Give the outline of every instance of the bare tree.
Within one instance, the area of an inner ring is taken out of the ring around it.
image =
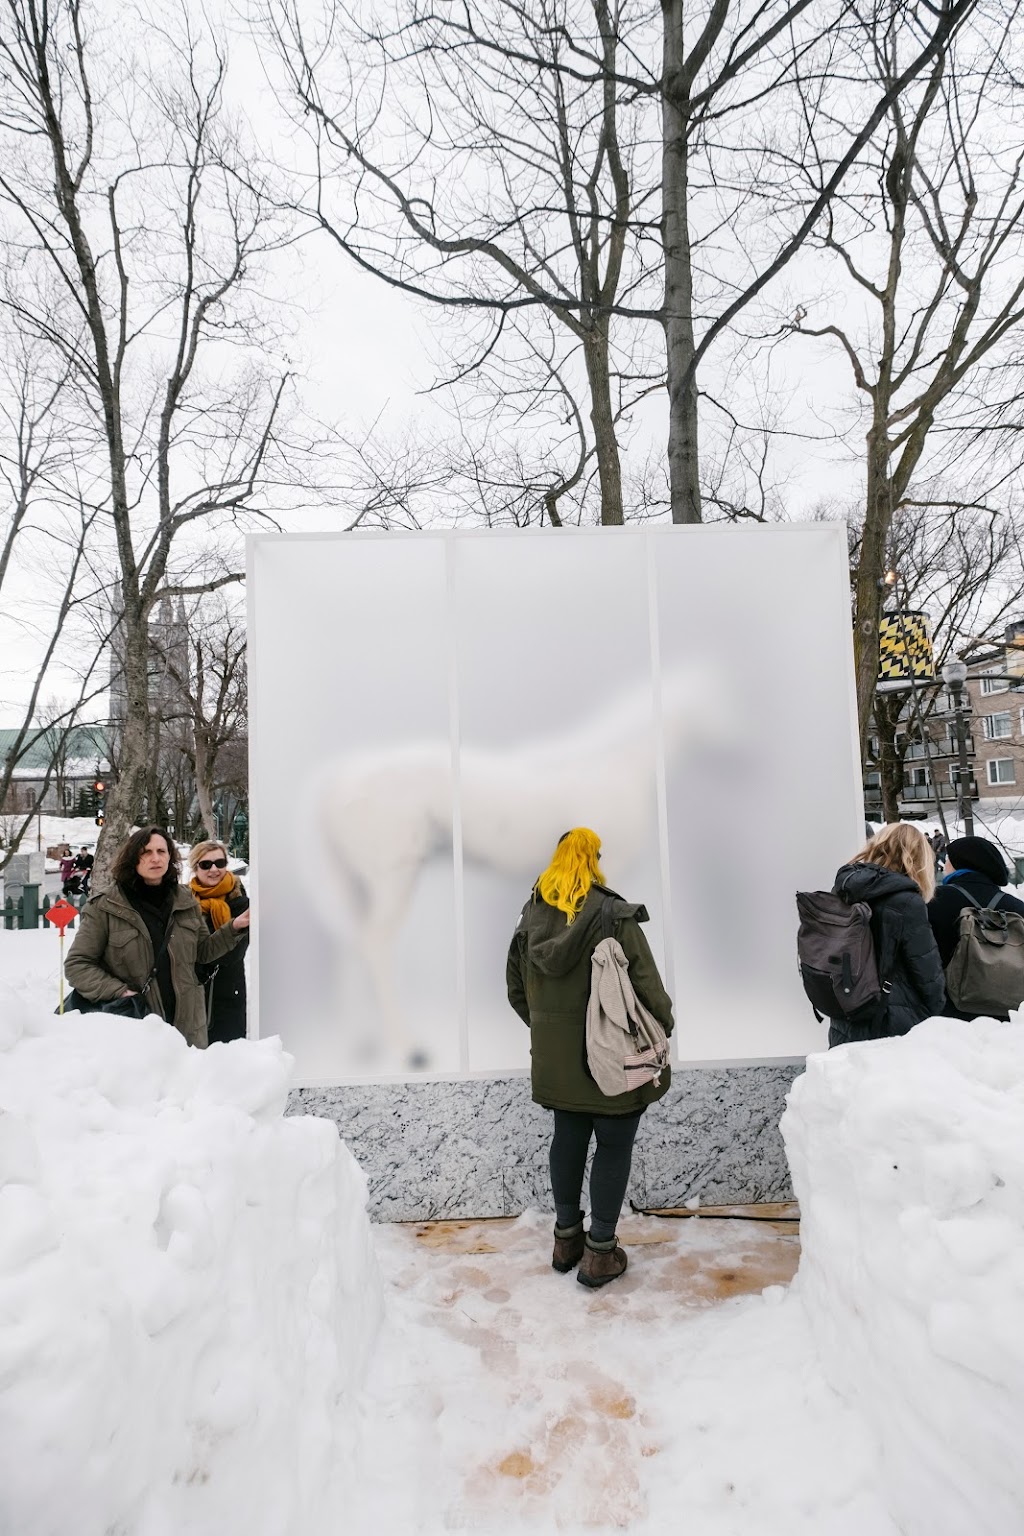
[[[227,748],[247,731],[246,641],[243,618],[222,604],[209,601],[192,604],[186,617],[187,663],[184,667],[177,651],[166,656],[165,663],[181,700],[186,728],[180,741],[179,756],[188,766],[200,818],[207,837],[219,836],[214,803],[220,784],[218,771]]]
[[[140,19],[148,67],[140,69],[128,12],[103,34],[89,0],[9,0],[0,20],[0,67],[7,87],[0,126],[0,206],[22,254],[19,268],[7,273],[6,305],[67,371],[78,407],[78,428],[92,427],[103,530],[118,579],[127,709],[119,750],[118,770],[97,855],[97,882],[103,880],[112,852],[144,805],[149,754],[149,617],[163,594],[189,595],[241,579],[213,543],[217,528],[232,529],[252,511],[272,453],[285,376],[268,373],[257,350],[273,339],[262,319],[257,275],[261,258],[280,238],[260,172],[226,119],[222,93],[227,61],[212,40],[197,38],[187,12],[177,11],[171,33],[155,8]]]
[[[548,0],[529,10],[512,0],[424,5],[414,0],[356,24],[338,3],[318,25],[296,0],[264,0],[259,12],[284,61],[292,94],[317,143],[313,217],[355,261],[394,285],[458,311],[492,315],[476,359],[502,355],[502,339],[542,309],[582,349],[604,522],[621,521],[621,453],[615,429],[614,387],[640,377],[653,389],[667,381],[669,502],[675,522],[702,520],[698,372],[712,349],[797,254],[895,100],[948,42],[976,0],[944,0],[927,10],[900,3],[891,8],[916,50],[879,92],[842,90],[850,115],[821,182],[801,196],[795,175],[807,129],[785,139],[780,126],[796,115],[797,90],[846,71],[845,39],[857,6],[849,0],[812,8],[809,0],[717,0],[694,13],[679,0],[663,0],[660,35],[647,12],[598,0]],[[666,368],[651,365],[630,321],[664,328]],[[661,155],[660,230],[651,199]],[[629,340],[624,357],[615,359],[612,327]],[[349,203],[337,206],[339,183],[348,189]]]
[[[5,867],[46,798],[53,777],[60,777],[70,740],[89,702],[101,691],[104,680],[98,675],[103,645],[79,619],[96,595],[86,555],[97,513],[76,495],[73,446],[61,431],[62,407],[70,385],[68,371],[47,372],[45,355],[15,330],[7,329],[0,382],[0,602],[11,631],[16,627],[20,690],[14,739],[0,763],[0,807],[12,810],[13,819],[0,860],[0,869]],[[59,705],[39,706],[58,663],[79,674],[78,692]],[[19,773],[31,753],[37,772],[29,782]]]
[[[927,8],[898,2],[884,9],[888,27],[905,45],[902,60],[865,91],[851,92],[842,82],[856,77],[856,63],[847,53],[847,37],[882,14],[877,7],[861,7],[853,0],[825,10],[804,0],[714,0],[693,18],[682,0],[662,0],[663,196],[664,306],[669,424],[668,457],[672,520],[688,524],[702,520],[698,426],[699,372],[709,352],[800,252],[881,124],[916,80],[945,50],[975,9],[976,0],[942,0]],[[830,156],[819,162],[820,175],[803,196],[796,195],[793,172],[802,162],[818,116],[837,95],[843,99],[843,113],[831,112]],[[792,143],[779,136],[775,124],[786,116],[798,90],[804,109],[804,129]],[[700,221],[716,230],[699,261],[694,225]],[[728,227],[728,245],[713,269],[707,257]],[[699,195],[699,182],[713,189],[712,218]]]
[[[855,649],[862,750],[865,746],[878,668],[878,631],[894,518],[929,505],[929,485],[954,470],[963,486],[965,430],[977,417],[1002,363],[1010,362],[1009,341],[1024,317],[1024,282],[1019,265],[1024,223],[1023,156],[1013,145],[1012,115],[1016,88],[1005,52],[1009,28],[1018,20],[1020,5],[995,3],[978,8],[970,26],[939,51],[913,92],[904,88],[889,104],[884,128],[827,214],[820,244],[859,299],[866,321],[860,328],[800,317],[794,330],[835,343],[847,361],[866,413],[866,499],[855,586]],[[864,22],[863,64],[888,96],[905,73],[900,61],[906,40],[897,22],[881,18]],[[981,491],[960,492],[969,507],[987,498],[1007,471],[992,464],[989,442],[979,471]]]
[[[600,492],[600,521],[622,523],[622,471],[615,423],[623,404],[617,380],[632,374],[637,328],[615,318],[647,277],[641,231],[654,228],[652,154],[638,122],[645,108],[620,66],[620,54],[630,52],[631,28],[609,0],[544,0],[529,8],[511,0],[485,0],[465,6],[409,4],[383,19],[330,3],[318,25],[300,0],[265,0],[259,12],[284,64],[288,88],[316,147],[316,176],[306,213],[356,262],[398,287],[464,315],[464,345],[449,377],[461,382],[489,361],[501,370],[495,399],[524,386],[514,348],[540,359],[553,332],[559,347],[539,376],[559,394],[566,380],[580,401]]]
[[[1018,615],[1024,587],[1022,536],[1024,509],[1010,498],[995,498],[989,503],[956,496],[950,487],[934,486],[931,502],[904,507],[896,516],[889,533],[888,566],[896,579],[889,589],[896,607],[924,611],[931,621],[936,672],[940,675],[943,663],[981,641],[991,643],[999,639],[1008,620]],[[906,689],[876,692],[871,716],[878,750],[873,750],[869,734],[864,766],[879,770],[885,820],[899,820],[899,801],[905,785],[907,752],[935,737],[930,724],[939,706],[940,686],[923,685],[914,693]],[[861,540],[860,527],[851,522],[851,566],[855,587]]]

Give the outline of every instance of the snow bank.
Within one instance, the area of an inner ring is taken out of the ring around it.
[[[343,1484],[350,1479],[355,1397],[374,1339],[382,1303],[360,1171],[328,1121],[282,1117],[291,1063],[275,1039],[190,1051],[176,1032],[153,1018],[141,1023],[99,1016],[48,1017],[8,987],[0,997],[0,1531],[26,1536],[215,1536],[313,1536],[338,1530]]]
[[[782,1128],[801,1210],[802,1256],[798,1281],[832,1385],[855,1400],[879,1439],[889,1503],[906,1536],[1019,1536],[1024,1527],[1024,1324],[1024,1017],[1011,1022],[932,1020],[904,1038],[859,1045],[812,1057],[791,1092]]]

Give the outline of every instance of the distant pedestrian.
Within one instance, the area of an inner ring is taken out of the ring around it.
[[[78,877],[76,889],[76,894],[88,895],[94,863],[94,858],[87,846],[83,846],[74,861],[74,872]]]
[[[1009,872],[1000,850],[990,840],[980,837],[965,837],[951,841],[946,849],[945,870],[942,882],[929,903],[928,915],[943,967],[949,966],[960,937],[960,918],[963,911],[972,905],[970,898],[986,907],[1008,882]],[[1024,915],[1024,902],[1004,891],[996,910]],[[948,998],[943,1012],[946,1016],[969,1019],[979,1015],[959,1010]],[[1020,993],[1024,998],[1024,979]],[[1009,1017],[1004,1012],[996,1017]]]
[[[589,1073],[586,1060],[586,1019],[591,987],[591,957],[602,936],[604,914],[629,963],[629,977],[638,998],[670,1034],[673,1026],[671,1005],[640,924],[649,920],[645,907],[628,902],[606,887],[599,863],[600,840],[592,830],[577,827],[563,835],[525,905],[509,949],[506,974],[509,1002],[531,1030],[532,1099],[555,1115],[549,1161],[556,1217],[552,1266],[564,1274],[579,1264],[578,1281],[593,1289],[614,1280],[626,1270],[627,1256],[617,1243],[616,1228],[629,1177],[634,1140],[645,1108],[667,1092],[671,1072],[665,1067],[659,1084],[649,1083],[613,1097],[605,1096]],[[592,1137],[597,1139],[590,1180],[590,1230],[585,1236],[580,1201],[586,1161]]]
[[[133,833],[120,848],[112,865],[112,885],[86,904],[65,967],[66,978],[83,999],[104,1003],[143,992],[149,1009],[176,1027],[191,1046],[205,1047],[207,1043],[205,997],[195,965],[214,963],[230,951],[250,923],[245,911],[211,935],[191,891],[179,883],[180,858],[171,837],[164,829],[149,825]]]
[[[190,851],[189,862],[192,873],[190,888],[201,908],[210,932],[214,933],[249,908],[249,899],[243,884],[228,868],[229,859],[225,844],[214,840],[198,842]],[[244,959],[249,939],[247,934],[214,966],[200,966],[199,974],[207,995],[208,1040],[210,1044],[246,1038],[246,985]]]
[[[846,1019],[830,1019],[829,1046],[906,1034],[915,1024],[942,1011],[946,999],[943,968],[929,922],[926,904],[935,890],[934,851],[921,831],[904,821],[884,826],[837,874],[833,892],[849,903],[866,902],[871,910],[871,927],[876,963],[885,996],[872,1024],[853,1025]]]
[[[69,847],[60,857],[59,870],[63,896],[67,897],[70,893],[69,888],[70,883],[75,877],[75,859]]]
[[[946,835],[938,828],[931,836],[930,841],[936,858],[937,868],[940,872],[945,861],[947,847],[948,845]]]

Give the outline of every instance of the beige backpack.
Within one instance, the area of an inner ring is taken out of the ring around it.
[[[592,954],[591,988],[586,1017],[586,1055],[590,1072],[602,1093],[613,1098],[647,1083],[659,1084],[661,1072],[668,1066],[669,1049],[668,1039],[662,1026],[637,997],[628,974],[628,959],[611,930],[610,902],[601,912],[604,935]]]

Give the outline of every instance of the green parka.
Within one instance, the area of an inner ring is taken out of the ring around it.
[[[588,1072],[586,1061],[586,1016],[591,984],[591,955],[602,937],[601,908],[605,902],[612,902],[613,931],[629,961],[629,976],[637,996],[670,1035],[673,1028],[672,1006],[648,944],[638,924],[650,919],[644,905],[628,903],[609,889],[593,885],[573,923],[567,923],[566,915],[535,893],[525,905],[510,946],[507,963],[508,1001],[531,1030],[532,1099],[545,1108],[606,1115],[632,1114],[663,1096],[670,1084],[670,1070],[662,1072],[660,1085],[649,1084],[614,1097],[603,1094]]]
[[[78,931],[65,962],[67,982],[92,1002],[113,1001],[127,986],[139,992],[154,965],[154,946],[144,920],[116,884],[91,899],[81,913]],[[176,887],[170,913],[171,930],[167,950],[175,996],[175,1025],[191,1046],[207,1046],[205,992],[196,975],[196,963],[214,963],[233,948],[240,936],[229,924],[210,934],[201,910],[187,885]],[[145,993],[151,1010],[166,1019],[167,1013],[155,979]]]

